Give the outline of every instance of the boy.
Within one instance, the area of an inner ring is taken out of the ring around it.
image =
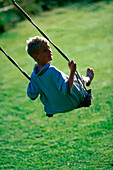
[[[53,66],[52,67],[50,62],[51,62],[53,58],[51,49],[48,41],[44,38],[37,36],[36,37],[30,38],[27,42],[27,44],[26,49],[28,53],[36,62],[33,71],[31,75],[31,80],[27,88],[27,94],[30,99],[35,100],[38,96],[40,93],[40,99],[44,106],[44,110],[45,110],[47,116],[50,117],[57,113],[67,112],[72,110],[76,108],[80,105],[80,103],[84,101],[84,98],[82,93],[78,84],[74,79],[74,75],[76,70],[77,65],[73,60],[67,64],[70,70],[70,74],[69,77],[65,74]],[[88,67],[86,77],[83,77],[85,82],[87,86],[89,86],[94,76],[94,70],[89,68]],[[85,90],[83,88],[85,96],[87,96],[87,94]]]

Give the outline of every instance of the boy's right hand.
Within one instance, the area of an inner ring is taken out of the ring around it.
[[[68,66],[71,72],[75,72],[77,68],[77,64],[72,60],[68,63]]]
[[[74,80],[74,76],[77,66],[77,65],[72,59],[68,64],[68,66],[70,70],[70,74],[68,80],[69,88],[69,92],[71,92],[73,85]]]

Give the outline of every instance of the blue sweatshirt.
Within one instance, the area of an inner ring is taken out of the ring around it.
[[[83,95],[78,84],[79,83],[74,83],[73,86],[72,90],[69,94],[69,86],[67,80],[68,80],[68,76],[53,66],[52,67],[50,63],[46,65],[37,73],[36,72],[36,63],[33,70],[33,71],[31,75],[31,80],[27,88],[27,94],[29,98],[33,100],[37,98],[40,94],[40,99],[44,106],[44,109],[47,114],[54,114],[59,113],[66,112],[70,111],[74,109],[84,100]],[[85,94],[87,93],[84,90]]]

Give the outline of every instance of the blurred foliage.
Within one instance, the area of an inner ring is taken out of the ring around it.
[[[30,15],[34,15],[38,14],[43,11],[46,11],[51,10],[56,7],[65,6],[71,3],[82,3],[86,4],[93,3],[100,1],[103,1],[101,0],[64,0],[66,1],[60,0],[28,0],[16,0],[17,3]],[[0,0],[0,33],[1,33],[8,30],[13,27],[14,27],[16,23],[25,19],[25,17],[20,12],[19,10],[14,7],[15,8],[8,9],[7,7],[7,10],[3,10],[4,8],[12,5],[12,8],[13,6],[13,4],[11,0]],[[104,0],[107,2],[111,1],[113,0]]]

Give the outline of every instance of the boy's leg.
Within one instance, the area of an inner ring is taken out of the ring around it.
[[[79,75],[83,81],[83,82],[85,86],[89,86],[90,85],[92,80],[93,80],[94,76],[94,70],[92,68],[88,68],[86,74],[86,76],[80,75],[80,72]],[[76,77],[74,78],[74,82],[78,83]],[[78,78],[80,81],[79,77]]]

